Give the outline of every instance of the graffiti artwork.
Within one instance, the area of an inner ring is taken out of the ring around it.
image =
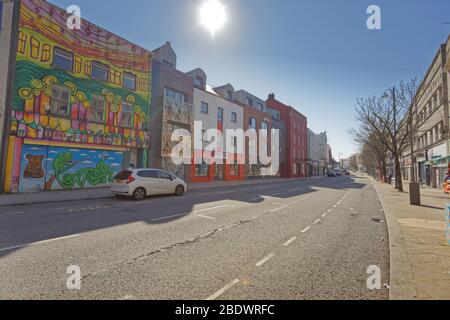
[[[122,166],[123,152],[138,154],[137,149],[149,150],[149,133],[148,122],[151,80],[151,53],[102,28],[82,19],[80,30],[71,30],[66,26],[67,11],[42,0],[21,0],[20,5],[20,16],[17,53],[16,72],[11,120],[10,142],[7,154],[7,168],[5,186],[6,192],[29,192],[49,190],[85,188],[108,185],[116,171]],[[139,163],[147,163],[147,152],[140,152]]]
[[[20,192],[36,192],[46,190],[67,190],[97,187],[108,187],[112,182],[114,176],[121,170],[123,161],[123,153],[115,151],[80,149],[58,147],[26,145],[23,148],[24,154],[24,158],[21,164],[22,170],[22,176],[20,182]]]

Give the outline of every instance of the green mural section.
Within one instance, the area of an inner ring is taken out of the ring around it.
[[[127,101],[127,97],[132,96],[134,99],[134,104],[140,107],[147,117],[148,111],[149,101],[140,95],[130,90],[119,88],[115,88],[99,81],[88,79],[80,79],[73,76],[65,71],[56,68],[48,69],[43,68],[29,61],[18,61],[16,68],[15,95],[14,97],[13,108],[19,111],[24,111],[24,98],[31,98],[34,96],[38,96],[42,93],[47,95],[51,95],[51,85],[56,84],[72,83],[76,85],[76,91],[82,92],[86,97],[91,102],[93,95],[101,95],[104,90],[108,90],[114,97],[120,97],[121,101]],[[55,79],[47,83],[40,84],[35,81],[45,79]],[[23,93],[29,88],[29,92]]]

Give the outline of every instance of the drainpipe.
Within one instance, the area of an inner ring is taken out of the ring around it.
[[[11,29],[10,49],[9,60],[7,75],[7,85],[4,116],[3,123],[5,129],[1,140],[0,161],[1,165],[0,176],[0,193],[4,193],[4,182],[6,167],[6,154],[8,149],[8,145],[11,123],[11,116],[14,93],[16,66],[16,59],[18,40],[20,6],[21,0],[12,0],[13,4],[13,15]]]

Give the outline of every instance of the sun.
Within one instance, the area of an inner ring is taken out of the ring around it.
[[[227,20],[227,14],[225,6],[217,0],[206,0],[200,8],[199,11],[199,16],[201,25],[207,29],[211,34],[213,36],[222,29],[225,24]]]

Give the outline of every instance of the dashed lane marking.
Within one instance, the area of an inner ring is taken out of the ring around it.
[[[283,246],[286,247],[288,246],[296,240],[297,240],[297,237],[294,237],[292,238],[286,242]]]
[[[271,254],[266,257],[257,263],[256,264],[257,267],[261,267],[263,265],[275,256],[272,252]]]
[[[206,300],[210,301],[215,300],[225,293],[227,291],[236,285],[241,280],[237,279],[234,279],[233,281],[225,286],[214,294],[207,298]]]

